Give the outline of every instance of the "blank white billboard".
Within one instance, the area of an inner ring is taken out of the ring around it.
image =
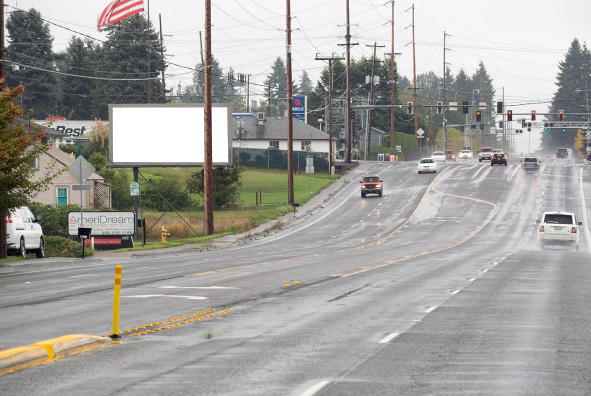
[[[143,104],[121,105],[111,104],[109,108],[110,114],[110,137],[109,166],[116,167],[177,166],[199,166],[204,164],[204,104]],[[231,163],[231,110],[228,104],[215,104],[212,108],[212,161],[214,165],[227,165]]]

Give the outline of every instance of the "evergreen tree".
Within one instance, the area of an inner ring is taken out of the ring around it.
[[[233,90],[233,86],[229,88],[229,75],[224,74],[223,68],[219,65],[219,61],[212,55],[211,64],[212,103],[226,103],[231,102],[229,94],[230,90]],[[203,66],[201,63],[196,66],[197,70],[194,74],[193,81],[197,94],[201,98],[200,103],[204,102],[203,101],[204,88],[203,83]],[[233,76],[233,69],[231,69],[231,76]]]
[[[451,84],[453,94],[452,94],[457,102],[467,101],[471,101],[472,97],[472,82],[470,78],[462,68],[458,72],[452,85]],[[447,80],[446,83],[447,86]]]
[[[312,82],[309,77],[308,73],[304,70],[301,75],[300,80],[299,88],[299,92],[305,95],[309,95],[312,90]]]
[[[100,119],[108,119],[108,104],[113,103],[121,104],[132,103],[165,103],[165,92],[159,77],[165,66],[161,58],[161,51],[162,47],[158,36],[154,30],[152,25],[143,14],[137,14],[126,18],[116,24],[106,26],[107,38],[100,52],[98,69],[103,71],[99,77],[108,77],[114,80],[104,80],[97,84],[94,93],[94,112]],[[119,79],[132,79],[137,81],[124,80]],[[148,81],[148,77],[153,79]]]
[[[445,75],[445,83],[446,97],[451,93],[453,96],[453,92],[452,94],[450,88],[454,86],[455,78],[451,71],[449,67],[446,66]]]
[[[475,96],[474,99],[476,103],[483,102],[490,104],[493,102],[495,91],[492,78],[488,74],[483,62],[481,60],[479,63],[479,68],[476,70],[471,79],[472,83],[472,89],[477,89],[481,92]],[[491,110],[497,111],[491,108],[482,113],[488,114],[490,117]]]
[[[564,121],[586,121],[586,117],[569,115],[569,113],[582,113],[586,106],[587,91],[591,85],[590,77],[591,73],[591,53],[585,45],[581,46],[579,40],[575,38],[571,43],[563,61],[559,62],[558,67],[559,71],[556,78],[556,82],[557,90],[554,95],[549,111],[556,114],[547,117],[549,121],[554,121],[558,120],[558,110],[564,110]],[[549,130],[542,133],[542,147],[548,152],[553,151],[559,147],[572,147],[577,131],[573,129],[568,129],[563,133],[561,128],[549,128]]]
[[[78,77],[75,76],[91,76],[95,74],[91,71],[95,66],[94,60],[99,47],[89,40],[85,41],[79,38],[73,36],[61,57],[61,64],[57,66],[64,72],[70,74],[62,78],[62,114],[73,120],[86,120],[93,119],[92,106],[92,94],[95,84],[94,80]]]
[[[10,14],[7,20],[6,26],[9,36],[5,57],[9,66],[6,70],[6,85],[15,87],[21,84],[25,86],[25,90],[23,103],[25,110],[32,109],[36,118],[43,119],[47,116],[54,115],[56,108],[56,82],[55,75],[49,71],[54,71],[54,56],[52,48],[53,41],[48,24],[42,20],[41,15],[37,10],[33,9],[29,11],[22,11],[18,10]],[[38,68],[43,70],[32,69],[26,66]]]
[[[277,57],[272,66],[272,72],[267,76],[267,80],[265,82],[266,96],[271,96],[271,115],[277,116],[286,114],[286,109],[287,105],[286,101],[287,89],[287,74],[285,65],[281,57]],[[270,86],[270,94],[268,91]]]

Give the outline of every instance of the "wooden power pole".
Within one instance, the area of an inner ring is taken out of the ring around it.
[[[337,55],[338,54],[333,54],[330,56],[320,56],[317,54],[315,60],[326,60],[329,62],[328,65],[328,107],[329,115],[328,113],[329,136],[329,174],[333,175],[332,174],[332,168],[334,155],[333,150],[333,105],[332,97],[333,89],[333,77],[332,60],[343,60],[344,58]]]
[[[203,82],[204,90],[204,127],[205,131],[204,138],[204,150],[205,154],[204,159],[204,235],[208,236],[214,234],[213,201],[213,177],[212,154],[212,110],[211,61],[211,0],[205,0],[205,64],[203,68],[204,78]]]
[[[375,73],[376,51],[377,47],[385,47],[384,45],[378,46],[375,41],[373,46],[365,45],[369,47],[373,47],[372,69],[371,70],[370,87],[369,106],[373,106],[373,99],[374,77]],[[369,156],[369,154],[371,147],[371,127],[372,119],[371,117],[372,113],[372,109],[368,107],[367,123],[367,127],[366,138],[367,144],[365,156],[366,160]]]
[[[293,163],[293,117],[292,110],[293,112],[292,95],[292,80],[291,37],[291,23],[290,0],[286,0],[286,27],[287,47],[286,45],[287,52],[286,56],[287,62],[287,119],[287,154],[288,188],[288,204],[294,204],[294,186]]]

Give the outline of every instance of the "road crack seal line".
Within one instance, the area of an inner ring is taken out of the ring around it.
[[[147,324],[122,330],[120,335],[130,335],[134,337],[138,337],[159,331],[168,329],[182,325],[208,319],[212,317],[219,316],[232,312],[232,308],[229,308],[215,312],[214,308],[209,308],[204,310],[168,319],[164,321],[158,321]],[[109,338],[113,334],[108,334]]]
[[[497,204],[487,201],[479,199],[440,192],[434,188],[434,184],[443,173],[449,169],[447,166],[432,182],[415,211],[404,224],[384,239],[388,238],[397,232],[417,214],[418,214],[429,191],[444,195],[461,199],[464,199],[493,206],[493,208],[483,223],[476,229],[456,243],[431,250],[418,253],[394,260],[390,260],[374,266],[357,270],[351,273],[338,275],[338,277],[346,277],[381,268],[410,259],[432,254],[451,249],[460,245],[471,239],[483,229],[487,225],[488,225],[499,210],[499,206]]]

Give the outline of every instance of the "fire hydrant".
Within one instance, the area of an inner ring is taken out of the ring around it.
[[[166,229],[164,228],[166,227],[162,227],[162,239],[161,243],[164,244],[168,243],[167,242],[167,236],[168,234]]]

